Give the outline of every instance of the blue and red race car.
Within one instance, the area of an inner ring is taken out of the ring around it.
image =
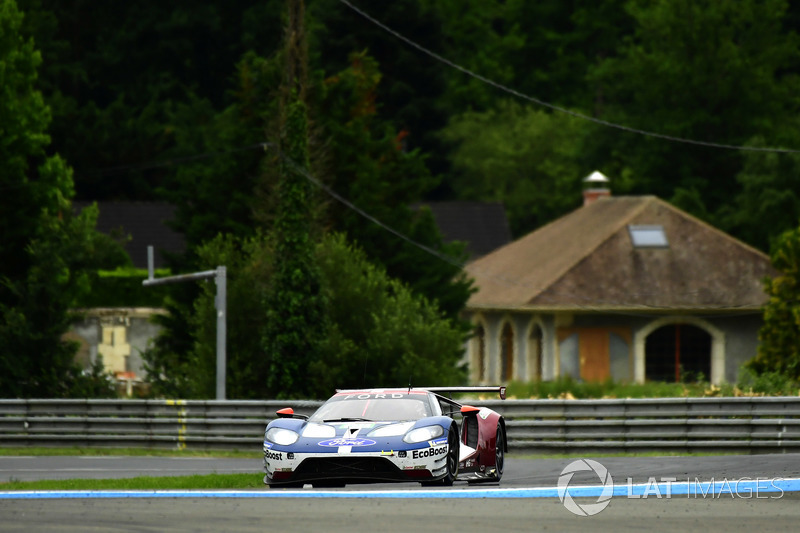
[[[268,424],[263,442],[265,483],[272,487],[301,487],[308,482],[315,487],[343,486],[348,483],[415,481],[427,485],[452,485],[456,479],[472,482],[498,481],[502,478],[507,444],[504,417],[490,409],[462,405],[449,397],[454,393],[495,392],[505,399],[505,387],[434,387],[425,388],[339,390],[310,417],[293,413],[291,407],[277,411],[278,418]]]

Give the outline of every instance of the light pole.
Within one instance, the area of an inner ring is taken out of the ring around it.
[[[154,278],[154,261],[153,246],[148,246],[148,278],[142,282],[144,287],[166,284],[214,278],[216,285],[215,307],[217,315],[216,362],[216,400],[226,400],[226,307],[227,275],[225,266],[219,266],[214,270],[158,278]]]

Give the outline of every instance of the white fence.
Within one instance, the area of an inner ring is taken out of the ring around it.
[[[509,446],[512,453],[571,453],[656,451],[766,453],[800,451],[800,397],[749,398],[684,398],[605,400],[494,400],[469,402],[494,409],[506,416]],[[321,403],[314,401],[68,400],[0,400],[0,447],[114,447],[260,450],[265,426],[279,408],[290,406],[300,413],[310,414]]]

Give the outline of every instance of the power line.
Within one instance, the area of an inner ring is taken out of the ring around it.
[[[260,149],[276,149],[278,155],[287,165],[329,196],[367,220],[413,246],[418,248],[467,274],[478,273],[499,283],[506,286],[538,290],[542,288],[500,275],[478,269],[474,265],[470,265],[440,251],[419,242],[383,222],[341,195],[282,153],[276,143],[262,142],[228,150],[213,152],[209,152],[158,162],[146,163],[139,165],[120,166],[100,170],[120,173],[176,165],[247,150]],[[599,309],[597,300],[584,298],[590,305],[583,306],[582,309]],[[604,309],[605,313],[640,316],[630,311],[624,312]],[[660,306],[637,305],[641,309],[659,310],[668,309]]]
[[[516,287],[539,290],[543,287],[526,283],[477,268],[473,265],[461,261],[417,241],[381,221],[360,208],[315,177],[307,170],[299,165],[279,151],[278,155],[291,169],[304,177],[317,187],[349,209],[353,210],[359,215],[410,244],[457,268],[467,274],[476,273],[509,287]],[[581,309],[591,310],[592,309],[601,310],[608,313],[629,316],[651,316],[628,311],[620,311],[605,309],[597,305],[605,303],[581,296],[579,298],[585,300],[589,305],[580,306]],[[655,306],[644,304],[632,306],[644,310],[666,310],[673,307]],[[727,310],[731,307],[709,307],[705,310],[725,309]],[[749,310],[748,306],[737,306],[745,310]],[[612,305],[617,305],[615,301]]]
[[[800,150],[780,148],[745,146],[695,140],[635,128],[597,118],[559,106],[520,92],[470,70],[426,48],[382,23],[354,5],[347,0],[338,0],[343,4],[383,30],[421,52],[446,65],[497,89],[517,97],[558,112],[566,114],[607,127],[639,135],[686,144],[722,149],[758,152],[783,153],[800,153]]]

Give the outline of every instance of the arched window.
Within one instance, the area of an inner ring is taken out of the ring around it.
[[[709,380],[711,373],[711,335],[700,327],[684,324],[673,324],[660,327],[647,336],[645,343],[645,378],[649,381],[667,381],[671,382]]]
[[[503,327],[500,340],[501,346],[501,381],[506,382],[513,379],[513,364],[514,354],[513,331],[510,324],[506,323]]]
[[[473,363],[474,367],[473,372],[473,379],[478,383],[482,382],[486,379],[485,372],[486,364],[485,331],[482,325],[478,325],[475,330],[475,334],[473,340]]]
[[[542,330],[537,323],[531,328],[528,340],[528,371],[527,369],[528,379],[538,381],[542,379],[543,372],[542,349]]]

